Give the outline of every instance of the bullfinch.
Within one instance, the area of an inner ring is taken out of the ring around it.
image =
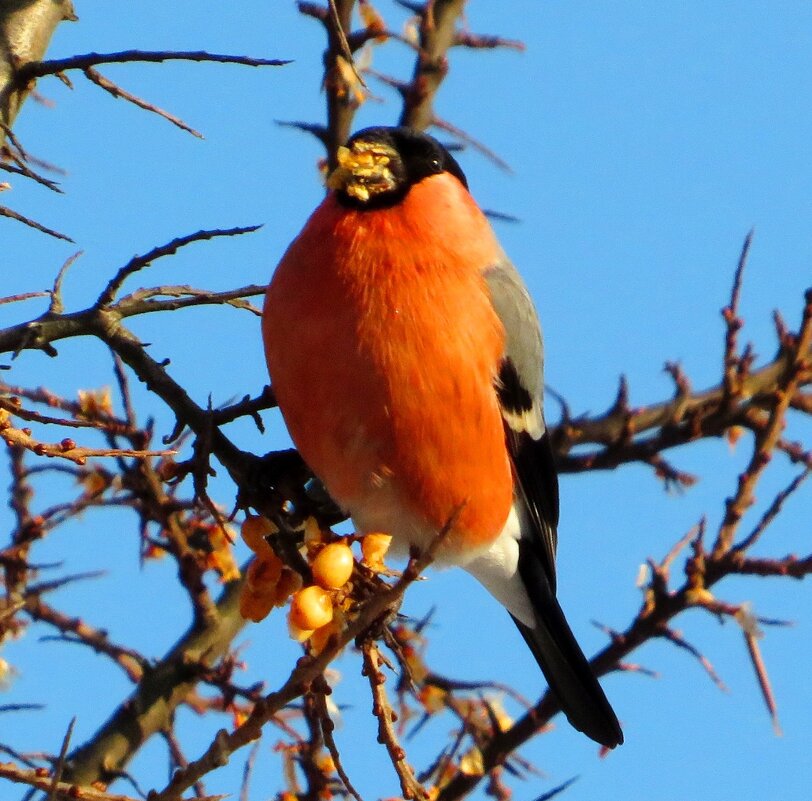
[[[619,722],[572,633],[557,600],[555,563],[559,498],[555,463],[543,412],[543,345],[537,313],[521,277],[500,246],[486,216],[469,193],[466,177],[452,155],[434,138],[407,128],[373,127],[358,132],[337,153],[337,164],[328,177],[328,192],[285,253],[267,290],[263,315],[264,345],[272,386],[289,432],[302,457],[360,532],[385,532],[402,544],[424,550],[446,528],[436,560],[465,568],[508,610],[572,725],[609,749],[624,741]]]

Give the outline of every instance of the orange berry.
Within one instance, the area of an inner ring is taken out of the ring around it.
[[[330,637],[336,630],[334,625],[332,622],[324,626],[311,632],[310,645],[312,653],[317,654],[321,653]]]
[[[311,585],[296,592],[292,598],[289,616],[290,623],[300,630],[314,630],[326,625],[332,620],[333,614],[332,600],[327,592],[317,585]]]
[[[303,582],[299,573],[286,567],[282,571],[274,592],[274,605],[279,606],[284,605],[292,594],[302,588]]]
[[[289,614],[288,619],[288,627],[289,635],[295,642],[304,642],[310,638],[314,634],[314,630],[310,629],[301,629],[292,622]]]
[[[264,554],[268,552],[272,552],[272,548],[265,539],[265,536],[276,533],[278,529],[274,525],[270,520],[262,516],[247,516],[241,527],[241,534],[243,539],[250,549],[258,554]]]
[[[283,568],[283,563],[269,548],[269,553],[257,557],[250,564],[247,571],[247,583],[252,589],[268,593],[274,590],[280,580]]]
[[[344,616],[340,610],[335,610],[333,619],[326,625],[319,628],[314,631],[310,640],[310,645],[312,653],[319,654],[325,648],[331,636],[340,634],[344,627],[345,623]]]
[[[327,545],[319,551],[311,566],[315,581],[325,589],[338,589],[348,581],[352,573],[354,562],[354,557],[349,546],[341,542],[335,542]]]
[[[363,560],[366,565],[374,570],[378,570],[384,567],[384,557],[390,546],[392,537],[382,533],[371,533],[365,535],[361,541],[361,547],[363,556]]]
[[[274,606],[274,599],[273,594],[262,593],[254,591],[250,586],[245,585],[242,590],[239,603],[240,613],[243,618],[254,622],[258,622],[265,618]]]

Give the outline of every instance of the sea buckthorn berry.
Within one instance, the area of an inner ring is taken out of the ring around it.
[[[380,570],[384,568],[384,557],[390,546],[392,538],[389,534],[378,533],[365,534],[361,541],[361,546],[364,564],[374,570]]]
[[[319,654],[326,646],[332,636],[337,636],[342,632],[345,627],[346,623],[343,613],[339,610],[334,610],[334,616],[330,623],[315,630],[310,640],[311,653]]]
[[[289,618],[291,623],[299,629],[312,631],[328,624],[333,619],[333,605],[329,594],[319,586],[311,585],[296,592],[292,598]]]
[[[258,622],[264,619],[269,613],[274,606],[274,595],[255,591],[246,585],[241,592],[239,608],[242,617],[253,622]]]
[[[253,589],[268,592],[274,591],[280,580],[283,568],[283,563],[269,548],[269,553],[258,557],[250,563],[247,573],[247,583]]]
[[[241,527],[241,534],[243,539],[250,549],[258,554],[265,554],[272,551],[271,547],[265,539],[266,536],[277,532],[278,530],[270,520],[262,516],[247,516]]]
[[[274,604],[277,606],[282,606],[287,602],[291,595],[301,589],[303,585],[303,581],[301,575],[297,572],[289,568],[284,567],[274,592]]]
[[[310,638],[314,634],[314,630],[310,629],[302,629],[297,626],[292,621],[289,613],[288,618],[288,629],[290,637],[297,642],[304,642]]]
[[[346,543],[336,542],[327,545],[319,551],[311,565],[314,579],[322,587],[326,589],[337,589],[343,586],[349,579],[352,573],[354,563],[354,559],[351,549]]]

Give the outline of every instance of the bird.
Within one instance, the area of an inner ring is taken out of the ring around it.
[[[427,549],[443,531],[435,562],[460,566],[474,576],[509,612],[572,726],[608,749],[624,742],[620,724],[569,626],[556,597],[556,555],[559,500],[556,466],[543,411],[543,343],[537,312],[521,277],[502,249],[488,219],[470,193],[466,176],[447,148],[430,135],[405,127],[372,127],[358,131],[337,151],[336,164],[327,177],[327,193],[285,252],[266,290],[262,320],[264,347],[272,387],[288,431],[301,457],[361,533],[384,532],[406,548]]]

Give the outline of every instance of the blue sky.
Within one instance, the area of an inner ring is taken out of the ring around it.
[[[635,405],[662,400],[672,391],[662,364],[679,360],[698,389],[719,382],[724,306],[744,235],[756,228],[742,299],[745,333],[763,362],[774,354],[773,308],[796,325],[812,271],[812,5],[804,2],[472,2],[467,13],[471,29],[524,40],[526,52],[455,52],[436,112],[483,141],[512,165],[508,175],[472,151],[459,156],[480,205],[517,216],[521,224],[496,224],[503,244],[527,280],[545,326],[548,382],[578,413],[602,411],[612,402],[621,371],[628,376]],[[193,49],[295,59],[287,68],[266,70],[200,64],[120,65],[101,72],[184,119],[207,137],[202,142],[74,77],[73,92],[53,79],[38,86],[55,108],[29,101],[14,128],[29,151],[67,169],[61,197],[18,181],[2,202],[70,234],[85,253],[70,272],[64,292],[69,310],[88,304],[115,268],[158,243],[200,229],[264,223],[258,234],[193,247],[141,274],[131,286],[187,282],[211,289],[264,281],[320,196],[317,142],[274,123],[285,119],[322,121],[321,30],[286,1],[244,0],[225,13],[221,3],[145,0],[136,4],[76,3],[81,22],[60,27],[49,56],[124,49]],[[812,732],[810,593],[807,584],[754,579],[724,582],[718,597],[731,602],[750,601],[758,614],[797,621],[793,628],[769,630],[761,645],[779,705],[783,737],[774,736],[737,628],[691,611],[674,624],[712,661],[731,691],[716,690],[695,661],[666,643],[650,643],[632,658],[660,675],[656,681],[636,674],[611,675],[604,683],[624,725],[627,744],[601,761],[592,743],[562,724],[523,750],[545,776],[516,786],[516,798],[531,799],[577,773],[582,778],[563,796],[574,801],[639,797],[668,801],[703,795],[716,801],[801,797],[812,778],[809,743]],[[637,570],[649,555],[658,558],[704,514],[713,532],[748,451],[711,440],[668,454],[678,467],[697,474],[701,482],[682,494],[666,494],[647,467],[563,479],[559,564],[562,603],[587,653],[605,642],[591,619],[622,629],[638,609]],[[61,594],[63,607],[157,657],[187,624],[187,608],[167,563],[136,564],[134,525],[125,517],[103,512],[47,542],[37,559],[65,559],[69,571],[106,567],[107,577]],[[544,686],[531,657],[504,613],[467,575],[437,572],[410,594],[404,610],[418,617],[437,604],[430,655],[436,669],[464,679],[496,678],[535,698]],[[48,700],[45,712],[13,718],[19,747],[58,747],[69,718],[78,713],[76,742],[91,734],[128,689],[114,668],[72,645],[21,642],[3,653],[22,673],[0,702]],[[256,393],[266,380],[256,320],[241,312],[222,310],[147,317],[132,325],[201,403]],[[366,799],[394,795],[397,784],[378,748],[354,656],[336,663],[342,677],[335,699],[349,705],[337,734],[348,772]],[[74,249],[0,219],[4,295],[45,288]],[[62,344],[59,360],[25,353],[8,378],[65,392],[110,382],[109,357],[93,343]],[[245,631],[248,682],[262,678],[278,685],[295,658],[278,615]],[[810,489],[798,493],[757,551],[761,556],[808,552]],[[262,742],[252,799],[267,798],[281,786],[271,731]],[[277,415],[267,413],[268,435],[244,425],[233,432],[241,445],[260,453],[287,443]],[[376,95],[359,113],[359,126],[397,120],[397,98],[372,81]],[[149,787],[163,783],[164,746],[154,742],[133,765]],[[204,749],[214,730],[185,712],[180,715],[190,757]],[[406,76],[409,54],[396,43],[374,51],[374,67]],[[778,459],[762,486],[752,521],[791,476]],[[451,723],[442,719],[408,746],[418,767],[431,758],[432,733],[443,737]],[[208,792],[237,792],[244,754],[208,782]],[[0,309],[3,326],[40,312],[35,302]],[[379,0],[378,9],[395,29],[406,17],[394,4]],[[788,435],[811,442],[812,424],[796,421]],[[145,399],[162,432],[172,428],[168,414]],[[218,499],[230,505],[230,488],[223,482]]]

